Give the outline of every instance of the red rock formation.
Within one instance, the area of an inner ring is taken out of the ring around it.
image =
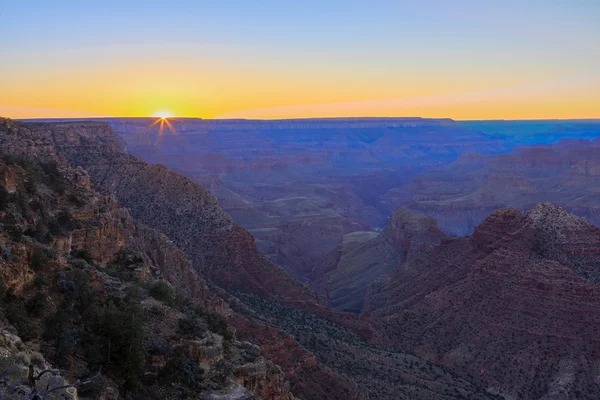
[[[398,344],[411,346],[416,353],[428,359],[440,362],[453,369],[470,373],[491,389],[509,398],[543,398],[555,396],[559,398],[594,398],[600,395],[594,371],[600,364],[600,343],[595,339],[600,329],[600,256],[597,251],[600,240],[600,230],[585,221],[549,204],[536,206],[524,216],[516,209],[497,210],[477,227],[472,236],[448,241],[412,259],[388,277],[379,281],[371,288],[367,306],[374,316],[385,317],[389,324],[386,331]]]

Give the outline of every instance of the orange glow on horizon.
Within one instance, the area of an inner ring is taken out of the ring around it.
[[[113,69],[95,67],[72,69],[67,66],[28,74],[19,70],[0,76],[0,116],[18,119],[35,118],[144,117],[151,115],[163,119],[163,126],[172,116],[208,118],[255,118],[259,119],[345,117],[370,116],[374,117],[417,116],[427,118],[452,118],[456,120],[507,119],[557,119],[600,118],[600,103],[599,78],[594,72],[566,73],[539,71],[513,75],[492,68],[486,72],[486,78],[468,71],[416,71],[407,67],[386,77],[375,74],[361,80],[353,79],[352,68],[328,68],[298,70],[293,67],[283,70],[249,64],[237,70],[227,65],[182,63],[175,60],[143,68],[135,62],[125,63]]]

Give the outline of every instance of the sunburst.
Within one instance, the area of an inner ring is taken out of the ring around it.
[[[157,124],[161,124],[159,126],[159,140],[161,136],[162,137],[164,130],[164,126],[166,125],[168,129],[171,133],[175,133],[175,130],[169,119],[172,118],[172,114],[166,111],[159,111],[161,112],[157,112],[154,116],[158,118],[149,126],[152,127]]]

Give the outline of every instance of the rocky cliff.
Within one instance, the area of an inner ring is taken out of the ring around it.
[[[387,332],[402,346],[411,346],[418,355],[472,375],[490,390],[508,398],[554,398],[559,399],[594,398],[600,395],[595,372],[600,364],[600,348],[595,338],[600,327],[600,287],[598,281],[600,230],[586,221],[550,204],[540,204],[524,215],[516,209],[502,209],[494,212],[476,228],[472,236],[450,240],[415,257],[388,276],[379,280],[371,287],[366,307],[375,316],[385,317],[389,324]]]
[[[236,225],[219,206],[215,197],[202,187],[161,165],[150,165],[134,157],[121,152],[120,141],[107,124],[100,123],[90,129],[79,123],[58,124],[31,124],[30,128],[53,142],[58,153],[74,165],[83,167],[87,170],[97,188],[117,198],[119,202],[129,210],[136,219],[165,234],[191,257],[193,266],[203,276],[218,284],[267,296],[306,298],[316,299],[308,288],[294,280],[270,262],[256,250],[253,237],[245,230]]]
[[[441,243],[447,236],[439,229],[436,221],[426,216],[414,214],[404,207],[395,212],[390,219],[385,230],[379,234],[374,232],[357,232],[346,235],[338,246],[313,273],[313,283],[321,293],[325,294],[333,307],[340,310],[360,313],[363,309],[364,297],[370,284],[380,276],[390,273],[409,258],[425,250]]]
[[[46,358],[59,367],[64,378],[75,384],[67,394],[53,390],[66,382],[55,372],[43,374],[44,381],[23,386],[20,381],[30,362],[36,377],[44,366],[44,357],[40,355],[35,360],[27,353],[15,355],[9,347],[0,360],[0,373],[3,377],[2,398],[29,398],[33,387],[48,383],[44,389],[61,398],[96,398],[115,399],[129,397],[155,399],[198,396],[204,399],[249,399],[257,396],[282,400],[293,400],[287,381],[280,368],[263,357],[258,346],[236,340],[233,329],[213,310],[226,308],[225,302],[209,290],[206,282],[199,277],[186,255],[165,236],[138,222],[112,198],[95,192],[85,171],[71,166],[59,157],[49,142],[26,126],[7,120],[0,120],[0,140],[10,154],[2,154],[0,160],[0,322],[2,329],[18,334],[27,345],[41,350]]]

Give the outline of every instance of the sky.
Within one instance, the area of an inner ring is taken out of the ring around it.
[[[281,118],[361,116],[409,116],[484,119],[600,118],[600,0],[477,0],[366,0],[240,0],[190,1],[0,0],[0,116],[19,118],[170,115],[209,118]]]

